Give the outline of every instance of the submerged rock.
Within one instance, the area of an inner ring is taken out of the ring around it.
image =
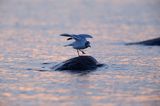
[[[155,38],[153,39],[147,40],[139,42],[129,43],[125,44],[128,45],[138,45],[138,44],[152,46],[160,46],[160,38]]]
[[[104,64],[99,64],[96,59],[90,56],[81,56],[73,58],[72,58],[61,63],[51,68],[51,69],[56,70],[61,70],[59,71],[64,70],[72,70],[70,71],[75,70],[79,71],[88,70],[93,70],[97,68],[98,67],[102,66]]]

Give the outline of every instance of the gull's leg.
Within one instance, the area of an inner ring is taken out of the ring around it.
[[[78,56],[81,56],[79,54],[79,50],[77,49]]]
[[[82,54],[86,54],[84,51],[80,50],[82,53]]]

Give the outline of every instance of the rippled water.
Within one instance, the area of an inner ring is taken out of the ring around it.
[[[143,40],[158,37],[160,36],[160,13],[159,0],[64,0],[1,0],[0,3],[0,106],[160,106],[160,47],[134,46],[125,46],[123,43]],[[77,56],[76,51],[62,46],[67,43],[64,38],[58,35],[62,33],[84,33],[91,34],[95,37],[91,41],[92,48],[87,50],[86,53],[93,56],[101,63],[106,63],[105,67],[100,68],[93,72],[83,75],[54,71],[55,70],[42,72],[37,70],[48,67],[48,65],[43,63],[48,62],[53,64],[53,65],[70,58]]]

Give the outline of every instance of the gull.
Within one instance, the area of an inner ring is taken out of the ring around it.
[[[68,37],[67,40],[76,40],[72,43],[64,46],[71,46],[75,49],[77,50],[78,56],[80,56],[79,51],[83,52],[81,53],[84,54],[85,54],[85,52],[81,50],[88,48],[88,47],[92,47],[90,45],[90,42],[85,39],[90,38],[94,38],[90,35],[86,34],[77,34],[79,35],[71,34],[62,34],[59,36],[63,36]]]

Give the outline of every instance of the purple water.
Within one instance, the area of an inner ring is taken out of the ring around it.
[[[144,40],[152,38],[160,37],[160,13],[159,0],[64,0],[1,0],[0,3],[0,106],[160,106],[160,48],[156,46],[154,47],[134,45],[136,46],[125,46],[124,43]],[[63,47],[68,42],[63,38],[58,35],[62,33],[76,33],[74,34],[84,33],[91,34],[94,38],[90,40],[91,42],[92,48],[86,49],[85,52],[94,57],[101,63],[104,63],[108,66],[105,66],[85,75],[73,74],[65,72],[60,72],[52,70],[42,72],[37,70],[48,67],[49,69],[49,64],[41,64],[46,62],[52,63],[53,65],[70,58],[77,56],[76,51],[71,48]]]

